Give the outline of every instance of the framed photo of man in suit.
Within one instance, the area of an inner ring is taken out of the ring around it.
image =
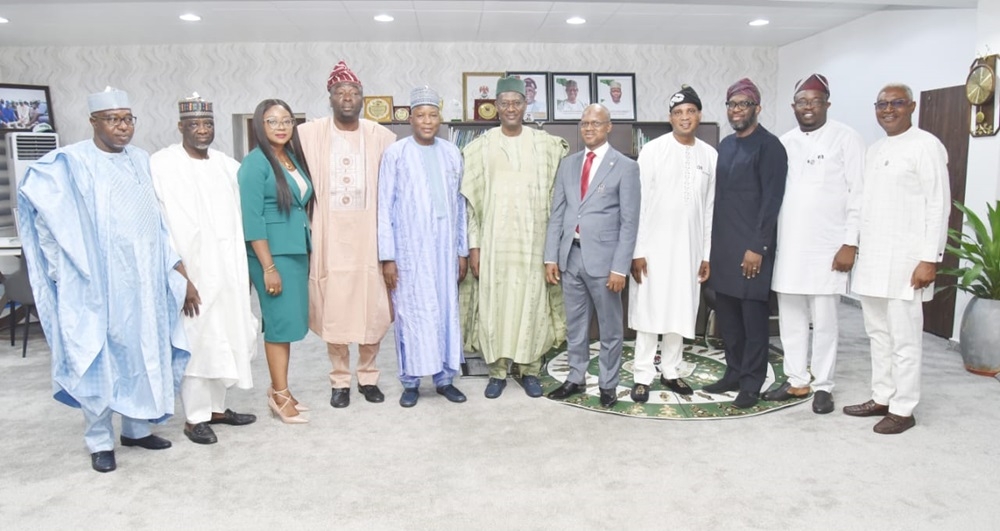
[[[550,113],[548,104],[550,91],[548,72],[532,72],[508,71],[506,76],[513,76],[524,81],[525,85],[526,109],[524,119],[525,122],[544,122],[550,119]]]
[[[631,73],[610,73],[606,74],[594,74],[594,83],[596,97],[595,101],[607,107],[613,121],[636,121],[637,115],[635,84],[635,75]]]
[[[554,121],[578,122],[581,118],[584,110],[591,102],[591,73],[551,73],[551,80],[552,94],[549,99],[552,103],[552,116]]]

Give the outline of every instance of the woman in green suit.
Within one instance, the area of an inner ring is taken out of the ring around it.
[[[268,390],[268,406],[284,423],[302,423],[309,422],[299,413],[308,410],[293,398],[288,388],[287,376],[291,342],[303,339],[308,331],[308,253],[310,249],[310,230],[309,217],[314,201],[310,175],[297,135],[293,113],[284,101],[269,98],[258,105],[253,116],[253,130],[258,146],[243,159],[238,175],[242,206],[243,222],[251,280],[258,294],[263,318],[265,349],[272,385]]]

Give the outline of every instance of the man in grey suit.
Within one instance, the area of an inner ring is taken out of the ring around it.
[[[612,128],[609,110],[598,103],[585,108],[580,126],[586,149],[563,158],[557,172],[544,254],[547,281],[552,284],[562,283],[566,311],[569,372],[565,382],[547,396],[557,400],[585,391],[585,377],[589,363],[589,328],[592,311],[596,308],[601,340],[599,382],[601,405],[611,408],[616,402],[624,332],[621,293],[625,285],[637,236],[640,201],[639,165],[611,147],[606,140]]]

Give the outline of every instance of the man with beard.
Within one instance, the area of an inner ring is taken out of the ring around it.
[[[946,149],[934,135],[913,126],[911,118],[916,106],[910,87],[894,84],[882,88],[875,104],[876,119],[887,135],[870,146],[866,154],[865,171],[865,188],[862,201],[859,252],[851,289],[860,296],[866,329],[871,343],[872,397],[865,403],[844,407],[844,413],[853,416],[884,416],[872,429],[879,434],[900,434],[915,425],[913,411],[919,401],[923,327],[923,303],[933,299],[937,265],[943,258],[951,203]]]
[[[389,299],[378,258],[377,229],[378,172],[383,152],[397,138],[390,130],[380,124],[360,118],[363,108],[363,89],[359,78],[341,60],[329,75],[327,86],[333,116],[315,120],[297,127],[315,188],[316,207],[312,217],[312,244],[309,285],[310,329],[328,343],[328,352],[332,365],[331,377],[331,407],[342,408],[349,406],[351,380],[349,343],[358,343],[357,377],[359,390],[368,402],[383,403],[384,395],[378,387],[379,372],[375,364],[379,344],[391,324]]]
[[[176,388],[189,357],[180,314],[196,315],[200,301],[196,288],[185,279],[183,266],[172,248],[151,181],[147,152],[130,145],[137,121],[125,92],[108,88],[87,98],[94,138],[55,150],[30,166],[18,189],[20,233],[37,309],[52,355],[54,397],[60,402],[83,409],[86,442],[94,470],[105,473],[115,470],[113,413],[121,415],[121,445],[159,451],[171,447],[171,442],[150,433],[150,422],[163,423],[173,414]]]
[[[695,136],[701,118],[702,102],[693,88],[685,86],[670,98],[671,133],[646,143],[638,157],[643,195],[637,242],[631,267],[632,278],[629,306],[629,324],[636,332],[632,401],[642,403],[648,401],[651,383],[656,374],[654,363],[659,333],[663,335],[661,346],[661,385],[676,394],[689,395],[694,391],[680,376],[678,370],[682,360],[683,338],[694,338],[696,314],[700,300],[701,285],[710,275],[709,259],[715,198],[716,150]]]
[[[779,139],[759,124],[760,91],[751,80],[744,78],[728,87],[726,104],[728,120],[735,133],[723,139],[719,149],[710,259],[711,276],[706,284],[716,292],[716,314],[720,332],[725,344],[726,371],[721,379],[702,388],[709,393],[739,392],[732,405],[737,408],[749,408],[756,404],[766,377],[769,330],[769,298],[774,259],[777,220],[783,197],[787,170],[787,155]]]
[[[252,387],[250,363],[257,350],[256,336],[257,322],[251,311],[250,293],[247,287],[248,270],[237,175],[239,163],[221,152],[210,148],[215,136],[213,104],[195,95],[179,102],[181,142],[160,150],[151,157],[150,164],[153,183],[173,245],[183,260],[189,277],[200,289],[202,306],[199,315],[184,318],[191,354],[181,386],[181,396],[186,418],[184,434],[196,444],[212,444],[218,440],[210,424],[225,424],[239,426],[254,423],[255,415],[237,413],[225,407],[227,388],[234,386],[245,390]]]
[[[501,125],[486,132],[464,148],[465,173],[461,189],[468,202],[469,267],[472,273],[462,284],[463,333],[467,350],[481,352],[489,365],[490,379],[484,394],[491,399],[499,397],[505,388],[509,364],[518,364],[525,393],[531,397],[541,397],[542,389],[538,379],[542,356],[565,339],[566,332],[563,299],[559,286],[546,285],[543,254],[556,172],[560,161],[568,151],[568,142],[543,131],[524,127],[522,123],[526,105],[524,82],[514,77],[498,79],[496,93]]]
[[[783,135],[781,140],[788,154],[789,166],[786,188],[778,223],[777,249],[772,286],[778,297],[781,341],[784,349],[783,368],[787,378],[777,389],[764,393],[763,398],[770,401],[781,401],[808,395],[811,387],[815,392],[812,408],[815,413],[824,414],[833,411],[833,379],[837,354],[839,296],[846,293],[849,272],[853,266],[857,250],[861,203],[864,144],[860,134],[842,123],[827,119],[830,91],[826,77],[814,74],[796,84],[792,108],[799,126]],[[810,362],[810,322],[812,326],[812,354]]]

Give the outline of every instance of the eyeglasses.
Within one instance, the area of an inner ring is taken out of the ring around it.
[[[123,117],[121,116],[100,116],[95,118],[103,121],[107,124],[112,127],[117,127],[124,122],[128,126],[133,126],[137,120],[137,117],[133,115],[128,115]]]
[[[595,128],[599,128],[611,122],[605,121],[583,121],[579,122],[580,129]]]
[[[294,123],[292,119],[287,118],[280,121],[274,118],[269,118],[264,121],[269,128],[273,130],[282,129],[286,129],[292,127]]]
[[[196,121],[186,121],[184,124],[184,128],[189,131],[193,132],[198,130],[202,128],[209,130],[214,130],[214,121],[206,121],[202,122]]]
[[[815,98],[817,99],[805,100],[806,99],[795,100],[794,103],[795,108],[799,109],[812,108],[817,108],[823,106],[826,102],[826,100],[822,98]]]
[[[757,105],[757,104],[749,100],[744,100],[742,101],[729,101],[725,102],[727,109],[732,110],[738,109],[742,110],[746,110]]]
[[[886,110],[891,106],[894,110],[903,108],[907,106],[910,102],[909,100],[900,98],[890,101],[879,101],[874,104],[877,110],[882,111]]]
[[[502,110],[515,109],[522,107],[526,103],[522,100],[501,100],[497,102],[497,107]]]

